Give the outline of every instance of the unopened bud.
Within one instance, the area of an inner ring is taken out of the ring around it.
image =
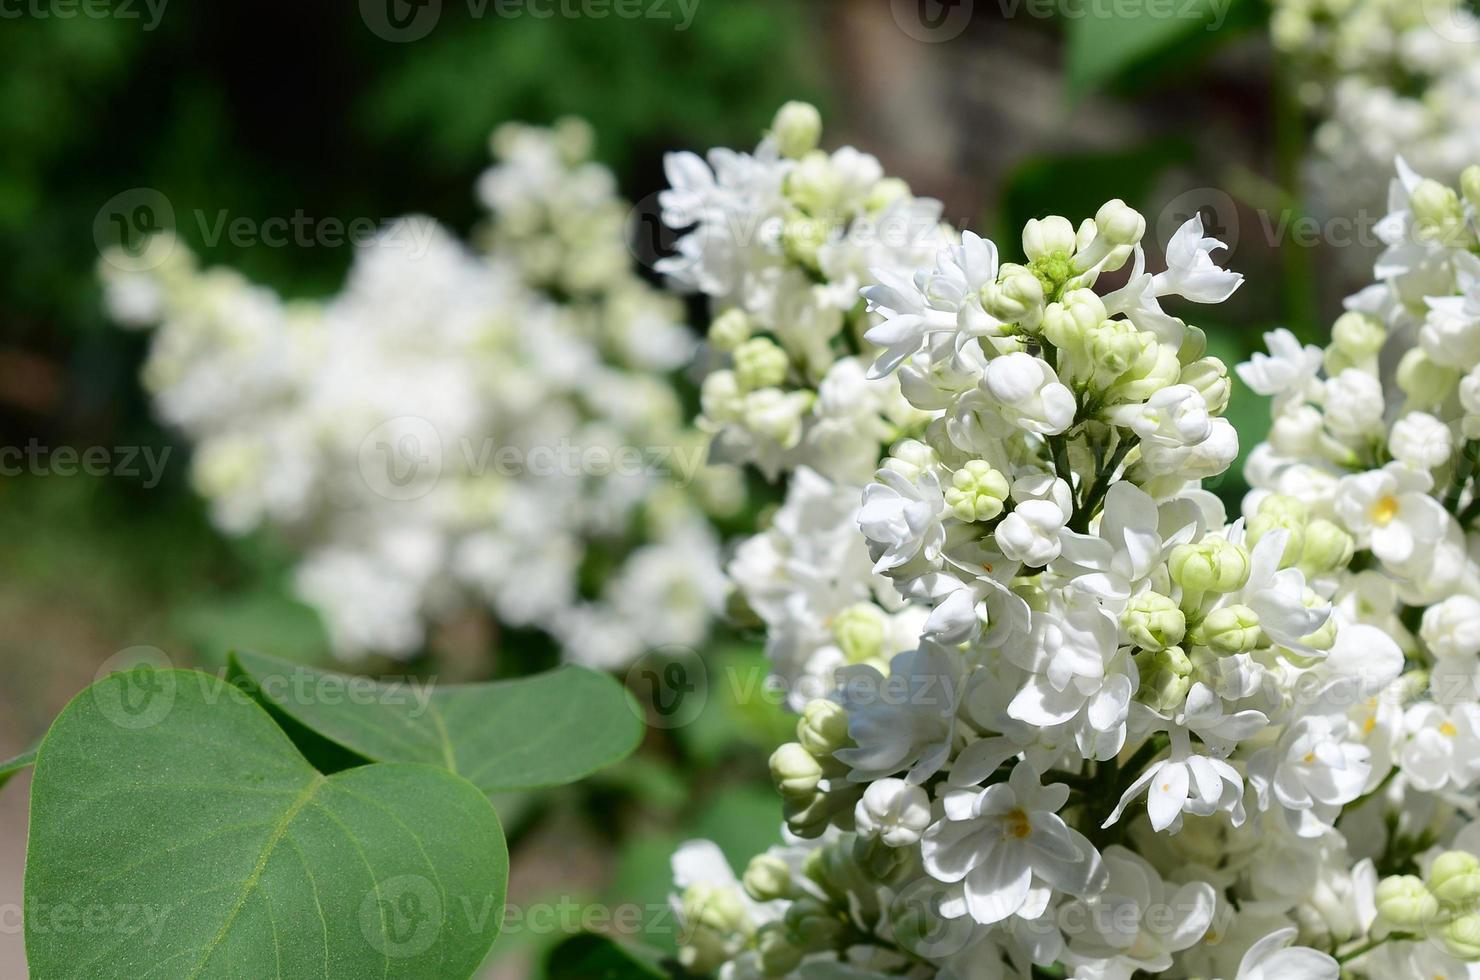
[[[1470,165],[1461,173],[1460,184],[1464,198],[1472,208],[1480,210],[1480,165]]]
[[[981,291],[982,304],[987,313],[1004,322],[1021,324],[1026,328],[1035,328],[1041,319],[1045,299],[1043,285],[1037,276],[1020,266],[1005,267],[998,281],[986,284]]]
[[[740,308],[732,307],[716,317],[709,328],[708,337],[712,346],[721,351],[734,352],[751,337],[750,317]]]
[[[1303,547],[1298,566],[1308,575],[1320,575],[1344,569],[1349,565],[1354,555],[1355,543],[1353,536],[1332,522],[1323,518],[1318,518],[1306,524]]]
[[[791,871],[784,860],[769,854],[760,854],[751,859],[742,878],[742,884],[747,894],[757,902],[767,902],[788,897],[791,891]]]
[[[1030,261],[1057,254],[1066,256],[1072,254],[1076,246],[1075,229],[1068,219],[1057,215],[1053,215],[1040,219],[1030,219],[1025,225],[1022,236],[1022,242],[1024,253]]]
[[[811,756],[819,760],[829,758],[840,749],[851,746],[853,742],[848,733],[848,713],[844,707],[835,702],[819,698],[807,702],[797,726],[798,741]]]
[[[1178,382],[1191,385],[1202,395],[1210,415],[1221,416],[1228,406],[1233,388],[1226,364],[1218,357],[1208,356],[1194,361],[1182,369]]]
[[[1158,651],[1180,644],[1185,633],[1186,621],[1182,611],[1173,599],[1153,591],[1148,591],[1132,597],[1121,617],[1121,624],[1133,642],[1144,650]]]
[[[767,337],[755,337],[740,344],[734,353],[736,376],[741,386],[748,390],[753,390],[778,386],[785,380],[790,362],[783,349]]]
[[[1250,572],[1248,552],[1242,547],[1223,538],[1209,537],[1198,543],[1179,546],[1173,549],[1169,559],[1169,569],[1172,579],[1185,590],[1199,597],[1208,592],[1223,594],[1236,591],[1246,584]]]
[[[992,520],[1002,513],[1009,490],[1009,484],[1005,476],[984,460],[977,459],[969,461],[953,473],[951,485],[944,490],[944,500],[956,518],[964,523]]]
[[[1442,935],[1444,947],[1450,954],[1462,960],[1471,961],[1480,960],[1480,914],[1469,913],[1457,917],[1445,926]]]
[[[1119,199],[1114,199],[1101,206],[1095,217],[1095,225],[1100,237],[1106,240],[1111,244],[1121,246],[1132,246],[1140,242],[1145,233],[1146,223],[1142,215]]]
[[[1431,866],[1427,883],[1430,890],[1441,903],[1450,906],[1465,905],[1480,897],[1480,859],[1465,851],[1447,851],[1438,856]]]
[[[818,952],[831,948],[842,936],[845,927],[840,917],[818,899],[810,897],[804,897],[794,902],[786,909],[783,920],[790,939],[808,952]]]
[[[1173,646],[1157,651],[1143,651],[1135,656],[1135,661],[1140,681],[1140,687],[1136,694],[1137,700],[1162,713],[1174,712],[1183,702],[1192,684],[1193,663],[1180,646]]]
[[[785,977],[797,968],[805,954],[804,950],[792,943],[789,937],[787,926],[781,922],[771,922],[761,927],[756,936],[756,949],[761,971],[767,977]]]
[[[781,745],[771,756],[769,762],[771,775],[778,791],[785,797],[796,799],[805,799],[815,793],[822,776],[822,769],[819,763],[801,744],[793,742]]]
[[[905,847],[918,843],[924,831],[931,824],[931,810],[928,796],[924,789],[896,778],[885,778],[870,784],[855,809],[855,825],[860,836],[871,839],[876,838],[888,847],[895,848]]]
[[[1219,608],[1210,613],[1193,633],[1193,642],[1227,654],[1250,652],[1263,644],[1263,637],[1258,614],[1247,605],[1237,604]]]
[[[783,105],[774,117],[771,129],[771,136],[782,156],[793,159],[800,159],[818,147],[823,125],[821,114],[815,106],[802,101],[791,101]]]
[[[1106,320],[1108,316],[1104,303],[1094,291],[1089,289],[1075,289],[1065,292],[1059,301],[1048,305],[1044,310],[1042,322],[1042,334],[1048,342],[1061,349],[1077,349],[1083,344],[1088,334]]]
[[[1374,896],[1379,919],[1395,930],[1410,930],[1421,927],[1431,921],[1438,911],[1438,901],[1416,876],[1405,875],[1386,878],[1379,883]]]

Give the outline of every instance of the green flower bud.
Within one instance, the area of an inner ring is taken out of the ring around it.
[[[1421,348],[1415,347],[1405,353],[1399,363],[1396,375],[1398,386],[1411,401],[1414,407],[1422,408],[1437,405],[1446,400],[1458,383],[1460,375],[1457,370],[1435,363]]]
[[[924,470],[935,465],[940,459],[935,450],[923,442],[913,439],[906,439],[895,445],[890,454],[881,464],[881,469],[886,469],[901,475],[911,482],[915,482]]]
[[[1415,875],[1385,877],[1378,885],[1375,895],[1377,913],[1381,921],[1394,930],[1407,931],[1421,928],[1431,921],[1438,911],[1438,901]]]
[[[685,922],[692,926],[710,930],[723,934],[749,934],[751,927],[748,912],[741,895],[731,886],[698,883],[689,887],[681,897],[682,914]]]
[[[790,939],[808,952],[819,952],[833,947],[843,935],[846,927],[840,916],[818,899],[808,896],[793,902],[785,911],[783,921]]]
[[[766,902],[788,897],[791,892],[791,872],[786,862],[777,857],[767,854],[760,854],[751,859],[742,878],[742,884],[747,894],[756,902]]]
[[[771,127],[771,136],[782,156],[792,159],[799,159],[817,148],[823,125],[821,114],[815,106],[801,101],[791,101],[783,105],[776,114]]]
[[[767,337],[756,337],[741,343],[734,352],[736,378],[743,389],[753,390],[778,386],[785,380],[790,362],[783,349]]]
[[[726,352],[734,352],[751,337],[751,325],[749,316],[741,308],[733,307],[716,316],[709,329],[708,339],[716,349]]]
[[[1095,217],[1095,224],[1099,237],[1114,245],[1132,246],[1140,242],[1146,230],[1146,222],[1142,215],[1119,199],[1113,199],[1100,207]]]
[[[958,520],[967,523],[992,520],[1002,513],[1005,500],[1009,493],[1009,484],[1005,476],[984,460],[977,459],[969,461],[953,473],[951,485],[944,490],[944,501]]]
[[[1236,591],[1246,584],[1249,574],[1249,554],[1244,548],[1223,538],[1209,537],[1198,543],[1179,546],[1173,549],[1168,564],[1171,579],[1199,601],[1206,592],[1222,594]],[[1184,609],[1189,604],[1184,600]]]
[[[798,264],[811,269],[817,269],[819,251],[829,241],[833,227],[825,217],[813,217],[798,213],[787,220],[782,231],[782,246],[787,257]]]
[[[1464,223],[1464,212],[1457,193],[1452,189],[1432,179],[1424,179],[1410,194],[1410,205],[1417,222],[1419,234],[1423,239],[1449,245],[1460,244],[1456,237]]]
[[[1208,646],[1216,651],[1229,654],[1249,652],[1261,646],[1264,640],[1257,613],[1247,605],[1237,604],[1214,609],[1192,633],[1193,642],[1198,645]]]
[[[800,744],[794,742],[781,745],[770,757],[769,764],[772,778],[779,792],[785,797],[797,800],[805,800],[815,793],[822,776],[821,764]]]
[[[1026,223],[1022,235],[1023,252],[1031,262],[1056,254],[1068,256],[1076,249],[1076,230],[1066,217],[1052,215],[1041,219],[1031,219]]]
[[[1462,172],[1460,180],[1461,189],[1464,197],[1471,207],[1480,210],[1480,165],[1471,165]]]
[[[853,742],[848,733],[848,713],[844,707],[833,701],[818,698],[807,702],[797,726],[797,740],[813,758],[828,759],[839,749],[851,746]],[[834,629],[838,629],[835,620]]]
[[[1303,552],[1305,535],[1305,523],[1303,519],[1282,511],[1263,512],[1262,510],[1248,522],[1246,538],[1251,546],[1256,546],[1265,535],[1276,530],[1284,530],[1289,532],[1280,561],[1280,568],[1291,567],[1298,562]]]
[[[1318,518],[1306,524],[1303,547],[1298,564],[1307,576],[1322,575],[1346,568],[1354,557],[1355,546],[1354,537],[1332,522],[1323,518]]]
[[[1171,646],[1158,651],[1143,650],[1134,657],[1140,679],[1140,687],[1136,695],[1137,700],[1162,713],[1174,712],[1183,702],[1193,682],[1194,663],[1179,646]]]
[[[1142,380],[1157,368],[1160,357],[1160,345],[1155,336],[1140,330],[1128,320],[1105,320],[1085,334],[1085,345],[1090,373],[1088,383],[1091,390],[1104,391],[1114,386],[1129,384]]]
[[[1064,293],[1059,301],[1048,305],[1043,312],[1042,329],[1043,336],[1057,348],[1076,351],[1082,347],[1089,332],[1096,328],[1108,318],[1104,303],[1094,291],[1089,289],[1073,289]]]
[[[1174,600],[1155,591],[1146,591],[1132,598],[1121,616],[1121,624],[1133,642],[1143,649],[1151,651],[1158,651],[1178,645],[1184,637],[1186,625],[1185,616]]]
[[[1208,356],[1194,361],[1182,369],[1178,383],[1188,384],[1197,389],[1206,403],[1210,414],[1217,416],[1223,414],[1229,403],[1232,390],[1232,384],[1226,364],[1218,357]]]
[[[783,798],[783,814],[788,829],[797,836],[806,839],[816,839],[826,832],[837,809],[835,804],[826,793],[814,792],[810,797],[791,799]]]
[[[709,421],[722,424],[738,421],[745,411],[743,395],[739,382],[734,372],[729,370],[718,370],[707,376],[701,384],[700,400],[702,415]]]
[[[1359,361],[1376,355],[1386,341],[1387,333],[1385,325],[1376,317],[1356,311],[1348,311],[1338,318],[1333,326],[1332,335],[1333,346],[1354,361]]]
[[[767,976],[778,977],[786,976],[798,967],[804,955],[804,950],[793,944],[788,935],[787,926],[781,922],[771,922],[761,927],[756,936],[756,948],[762,973]]]
[[[1469,913],[1456,918],[1445,926],[1442,932],[1443,945],[1450,954],[1460,959],[1470,961],[1480,960],[1480,913]]]
[[[784,180],[783,191],[788,200],[805,214],[817,217],[824,217],[836,210],[839,197],[842,192],[841,182],[827,154],[816,149],[803,155]]]
[[[996,282],[986,284],[981,291],[981,301],[987,313],[1003,322],[1020,324],[1026,328],[1036,327],[1040,321],[1045,303],[1044,287],[1038,277],[1023,267],[1009,265],[1003,267]]]
[[[1431,866],[1427,883],[1429,889],[1439,901],[1448,906],[1466,905],[1480,897],[1480,860],[1470,853],[1461,851],[1447,851],[1438,856]]]
[[[899,178],[887,177],[878,181],[869,192],[864,202],[865,209],[873,214],[884,210],[896,201],[908,196],[911,192],[908,183]]]
[[[1075,266],[1071,256],[1064,252],[1056,252],[1034,259],[1027,268],[1038,280],[1046,297],[1050,299],[1058,299],[1071,281],[1079,275],[1079,270]]]
[[[815,394],[809,391],[786,392],[775,386],[749,392],[745,397],[741,421],[744,426],[788,449],[798,444],[802,435],[802,420],[815,400]]]
[[[1177,382],[1182,369],[1176,348],[1164,343],[1143,344],[1141,357],[1132,368],[1119,378],[1105,392],[1105,400],[1110,403],[1125,402],[1143,402],[1156,392]]]

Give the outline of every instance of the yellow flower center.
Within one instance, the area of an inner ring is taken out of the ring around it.
[[[1028,815],[1020,808],[1014,810],[1007,814],[1004,821],[1003,830],[1004,837],[1010,837],[1018,839],[1025,839],[1032,835],[1032,828]]]
[[[1381,527],[1387,526],[1398,514],[1400,507],[1397,497],[1392,494],[1388,494],[1379,499],[1373,506],[1371,510],[1371,516],[1374,523]]]
[[[1440,733],[1448,737],[1453,738],[1457,736],[1459,730],[1452,722],[1446,721],[1439,726]]]

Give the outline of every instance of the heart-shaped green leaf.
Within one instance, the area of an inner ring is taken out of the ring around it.
[[[324,738],[373,762],[425,762],[461,774],[487,793],[561,785],[576,781],[629,755],[643,737],[640,713],[625,690],[608,676],[573,666],[513,681],[444,686],[418,679],[386,683],[314,669],[250,651],[232,654],[239,683],[275,709]]]
[[[25,882],[25,934],[31,975],[48,978],[345,978],[466,978],[484,957],[499,929],[508,870],[504,837],[491,806],[474,785],[441,769],[419,765],[369,765],[326,776],[312,768],[262,708],[233,686],[200,672],[145,668],[109,675],[73,700],[53,725],[38,751]]]
[[[32,749],[15,758],[0,763],[0,787],[2,787],[15,775],[35,763],[36,749]]]

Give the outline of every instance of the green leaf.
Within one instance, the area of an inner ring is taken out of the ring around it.
[[[1193,146],[1188,140],[1174,137],[1147,141],[1109,151],[1048,155],[1027,159],[1010,173],[1002,193],[998,239],[1017,254],[1022,230],[1028,219],[1061,213],[1075,223],[1094,214],[1105,201],[1119,197],[1133,207],[1146,209],[1156,182],[1169,167],[1193,159]]]
[[[262,585],[240,595],[210,596],[186,605],[172,617],[172,624],[191,645],[198,656],[196,663],[212,669],[226,663],[232,648],[241,646],[269,650],[294,662],[324,662],[330,644],[319,616],[313,609],[268,585]]]
[[[141,668],[108,676],[74,699],[55,722],[38,751],[25,882],[27,956],[33,976],[53,978],[176,977],[454,978],[471,976],[498,933],[507,880],[507,852],[497,817],[483,795],[467,781],[433,766],[370,765],[327,776],[314,770],[263,710],[235,687],[201,672]]]
[[[1167,53],[1184,54],[1227,37],[1246,20],[1244,8],[1250,6],[1237,0],[1147,0],[1138,4],[1120,5],[1084,2],[1067,22],[1066,82],[1071,98],[1077,99],[1150,60]]]
[[[657,951],[617,942],[607,937],[591,933],[584,933],[565,940],[552,951],[546,967],[547,980],[652,980],[656,978],[667,978],[672,975],[662,967],[662,956]]]
[[[432,680],[414,679],[385,683],[313,669],[256,653],[238,651],[231,658],[251,693],[322,737],[371,761],[419,762],[440,766],[466,777],[486,793],[561,785],[576,781],[629,755],[644,735],[639,712],[624,689],[608,676],[572,665],[526,679],[439,687]]]
[[[15,775],[26,768],[34,764],[36,756],[36,750],[34,748],[11,760],[0,762],[0,787],[2,787]]]

